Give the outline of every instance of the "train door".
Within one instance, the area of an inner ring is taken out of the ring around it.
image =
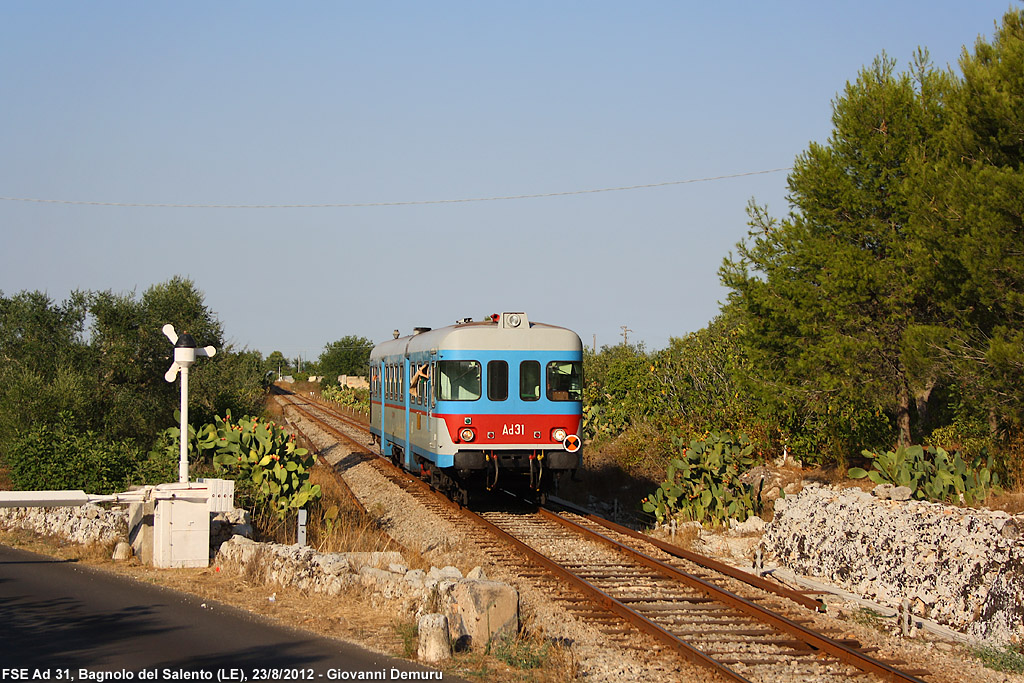
[[[410,372],[411,365],[409,357],[405,356],[402,361],[399,369],[402,375],[402,388],[401,395],[402,405],[404,409],[402,417],[404,425],[404,452],[406,469],[412,470],[414,462],[411,434],[411,410],[412,388]]]
[[[385,380],[385,384],[383,407],[383,431],[388,442],[393,445],[397,445],[401,448],[403,440],[402,428],[404,424],[401,408],[402,403],[401,380],[401,363],[390,358],[384,365],[383,369]],[[390,444],[382,453],[389,458],[393,455]]]
[[[376,363],[370,367],[370,421],[371,429],[382,430],[383,426],[382,416],[383,410],[382,363]]]

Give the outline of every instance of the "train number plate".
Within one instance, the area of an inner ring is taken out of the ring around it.
[[[521,436],[526,434],[526,428],[525,424],[519,423],[506,423],[503,427],[502,436]]]

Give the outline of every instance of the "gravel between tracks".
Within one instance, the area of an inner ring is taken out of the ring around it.
[[[451,523],[433,513],[378,472],[363,456],[353,452],[308,421],[302,421],[302,428],[332,466],[336,468],[369,511],[380,519],[389,533],[401,544],[421,554],[436,566],[454,565],[464,570],[477,565],[483,566],[490,577],[510,583],[520,591],[523,613],[531,615],[534,626],[541,628],[547,637],[570,642],[584,680],[598,682],[657,681],[694,681],[717,680],[706,671],[686,664],[669,663],[653,648],[647,651],[623,648],[589,625],[581,622],[552,603],[551,599],[531,581],[511,574],[507,569],[490,561],[488,556]],[[868,618],[860,606],[831,597],[826,599],[831,614],[816,616],[815,621],[817,627],[831,626],[857,639],[864,645],[880,648],[871,656],[902,660],[907,668],[923,668],[932,673],[925,680],[935,683],[974,681],[981,683],[1024,683],[1024,676],[994,671],[981,665],[963,646],[925,637],[906,639],[893,635]],[[794,680],[780,672],[778,682]]]

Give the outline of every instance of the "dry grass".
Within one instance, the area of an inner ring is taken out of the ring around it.
[[[995,510],[1001,510],[1014,515],[1024,513],[1024,493],[1008,491],[1005,491],[998,495],[993,495],[984,501],[983,506]]]
[[[677,529],[674,535],[669,528],[663,526],[646,532],[651,536],[658,539],[672,544],[683,549],[696,552],[697,550],[696,545],[700,538],[701,529],[695,525],[689,524],[684,524]]]
[[[390,537],[380,525],[376,517],[364,511],[354,503],[352,496],[326,465],[318,464],[311,471],[310,482],[321,486],[322,498],[310,506],[307,524],[307,543],[320,553],[397,551],[402,553],[413,568],[429,568],[429,564],[417,553],[413,553]],[[272,515],[256,515],[253,522],[257,540],[287,544],[294,543],[297,535],[297,523],[294,517],[282,522]]]
[[[11,529],[0,529],[0,543],[7,546],[50,556],[58,559],[72,561],[79,561],[90,564],[110,561],[116,541],[83,545],[69,542],[61,537],[40,534],[29,530],[18,528]]]

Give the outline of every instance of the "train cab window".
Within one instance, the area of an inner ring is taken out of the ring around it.
[[[487,396],[490,401],[503,401],[507,399],[508,395],[508,364],[506,361],[497,360],[488,362],[487,367]]]
[[[528,401],[539,400],[540,396],[540,391],[541,373],[539,361],[530,360],[521,362],[520,367],[520,399]]]
[[[578,361],[554,361],[547,364],[547,396],[550,401],[582,401],[582,363]]]
[[[481,367],[479,361],[439,361],[437,364],[438,374],[436,386],[437,400],[478,400],[481,395]]]

